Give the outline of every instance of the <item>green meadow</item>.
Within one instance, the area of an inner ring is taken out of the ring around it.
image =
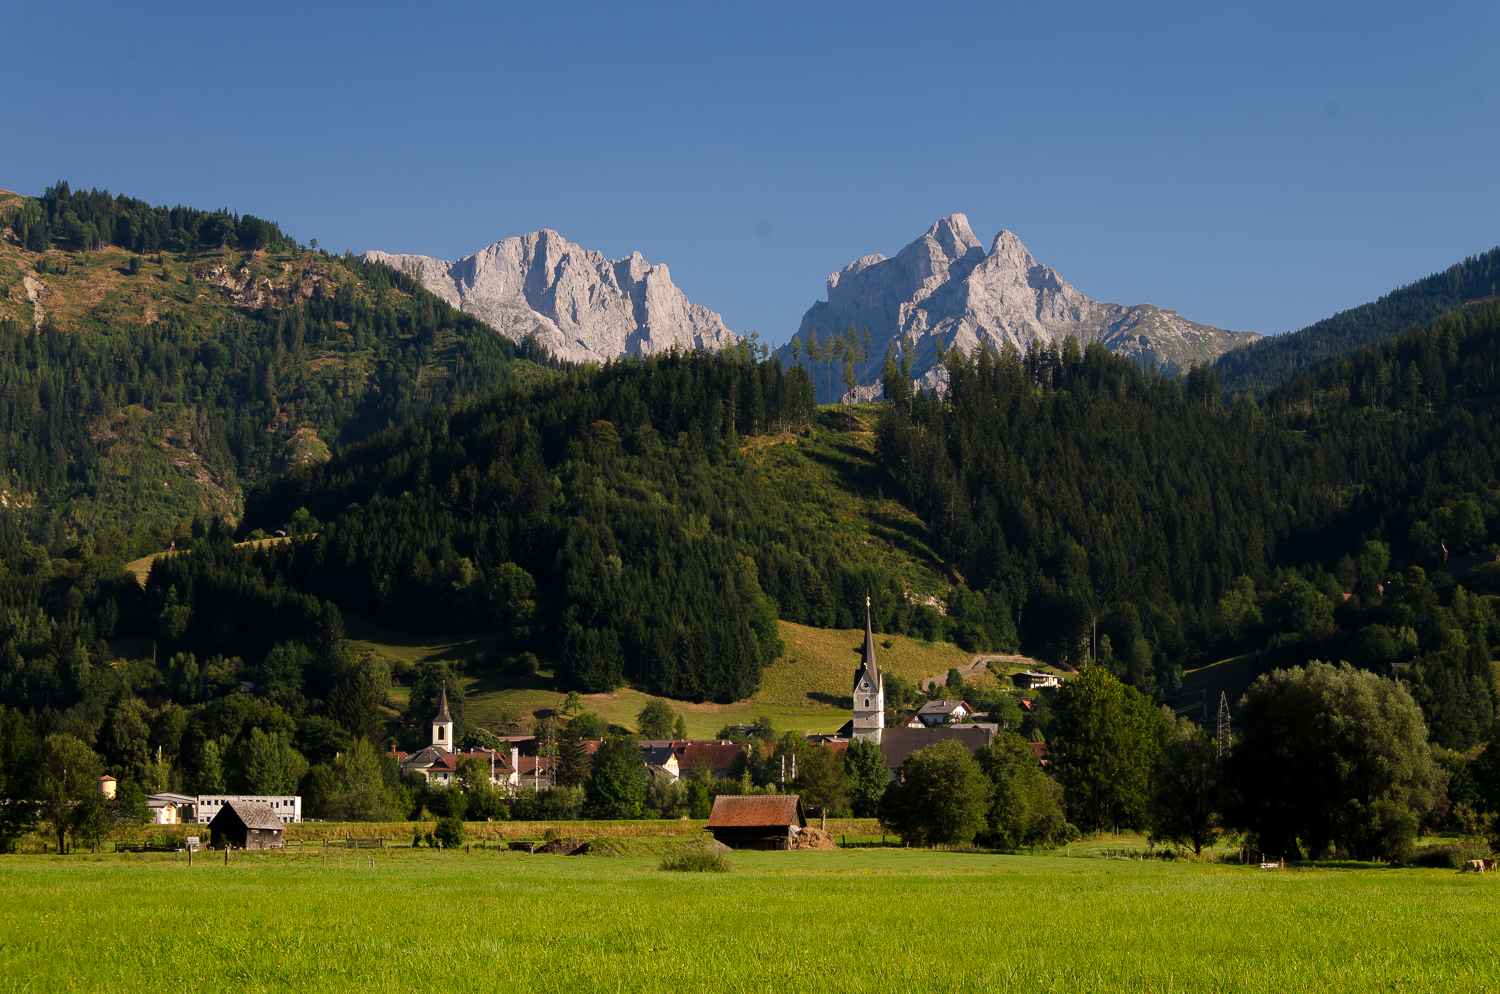
[[[889,849],[735,854],[728,875],[660,872],[656,856],[536,856],[490,850],[469,853],[400,850],[297,855],[199,854],[190,869],[182,855],[0,857],[0,987],[8,991],[171,989],[175,991],[774,991],[1479,991],[1496,989],[1500,879],[1433,870],[1317,869],[1270,871],[1229,865],[1060,855],[1008,856]]]

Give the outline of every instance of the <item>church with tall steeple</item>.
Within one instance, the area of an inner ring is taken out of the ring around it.
[[[445,683],[441,689],[437,712],[429,722],[430,743],[419,751],[409,755],[400,751],[392,744],[388,755],[399,763],[403,774],[420,773],[431,783],[447,786],[455,781],[458,771],[458,764],[465,760],[478,760],[489,764],[491,783],[514,787],[519,785],[519,757],[517,748],[511,747],[508,761],[498,750],[481,748],[465,752],[458,749],[454,741],[455,722],[451,716]]]
[[[454,723],[450,715],[446,691],[445,681],[441,690],[439,710],[431,721],[431,741],[430,746],[444,751],[451,752],[455,751],[453,740]]]
[[[861,664],[855,671],[853,685],[853,716],[851,738],[870,739],[880,744],[885,726],[884,715],[885,708],[883,682],[876,658],[872,627],[870,597],[866,596],[866,626]]]

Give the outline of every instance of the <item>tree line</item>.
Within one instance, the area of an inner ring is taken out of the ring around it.
[[[1234,349],[1220,357],[1215,364],[1228,393],[1262,394],[1324,362],[1402,334],[1474,302],[1495,299],[1500,278],[1500,250],[1493,249],[1391,292],[1372,303],[1346,310],[1294,332],[1268,338]]]
[[[111,196],[107,190],[73,191],[67,182],[60,180],[35,199],[27,198],[10,221],[18,244],[37,254],[58,246],[84,252],[114,245],[141,254],[155,254],[164,250],[182,252],[194,259],[200,250],[226,247],[232,250],[286,252],[297,248],[296,240],[283,233],[276,222],[234,213],[228,210],[208,211],[180,206],[158,206],[124,195]]]

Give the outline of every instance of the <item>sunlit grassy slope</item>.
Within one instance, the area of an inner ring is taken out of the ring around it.
[[[887,476],[876,461],[874,427],[879,405],[820,407],[811,437],[765,436],[760,442],[748,441],[744,447],[779,494],[803,521],[813,523],[824,543],[835,548],[847,563],[865,563],[885,573],[898,576],[912,594],[945,596],[950,586],[932,536],[919,518],[899,502]]]
[[[778,729],[833,732],[851,717],[849,693],[863,638],[863,631],[822,629],[779,622],[785,652],[764,672],[760,691],[748,700],[729,704],[667,702],[685,718],[690,737],[710,737],[728,723],[750,724],[756,717],[768,716]],[[495,730],[530,730],[536,713],[557,709],[566,695],[554,682],[549,669],[526,681],[500,676],[489,663],[505,652],[501,639],[495,634],[417,635],[389,632],[360,617],[350,617],[346,625],[358,647],[415,663],[427,659],[466,662],[485,652],[487,665],[468,664],[461,679],[467,694],[470,721]],[[948,643],[925,643],[905,636],[877,634],[877,655],[884,672],[916,682],[968,664],[973,656]],[[650,696],[628,688],[615,693],[585,696],[586,706],[611,722],[631,729]],[[405,689],[394,688],[390,703],[404,706]]]
[[[895,849],[733,854],[730,874],[662,873],[654,857],[529,856],[488,848],[472,852],[399,851],[292,855],[201,855],[190,870],[182,856],[0,857],[0,974],[8,991],[139,990],[170,986],[186,991],[490,991],[497,985],[530,992],[593,991],[1084,992],[1481,991],[1500,983],[1495,937],[1500,911],[1496,877],[1421,870],[1263,871],[1252,867],[1054,856],[999,856]]]

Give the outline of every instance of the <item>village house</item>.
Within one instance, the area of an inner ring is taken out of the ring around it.
[[[1033,672],[1022,672],[1010,675],[1013,685],[1018,689],[1038,689],[1057,688],[1061,686],[1061,679],[1058,675]]]
[[[159,793],[146,796],[146,803],[151,819],[150,823],[158,825],[190,824],[198,821],[196,816],[198,801],[198,797],[171,793]]]
[[[736,759],[750,746],[738,744],[724,740],[689,740],[674,743],[673,748],[679,775],[687,775],[701,763],[718,780],[730,779]]]
[[[950,740],[958,741],[972,752],[991,743],[999,726],[992,724],[968,724],[915,728],[895,728],[886,730],[879,744],[889,779],[896,780],[902,766],[911,754],[941,741]]]
[[[926,703],[914,714],[912,722],[906,727],[931,727],[941,725],[958,723],[973,715],[973,708],[963,700],[939,700]]]

